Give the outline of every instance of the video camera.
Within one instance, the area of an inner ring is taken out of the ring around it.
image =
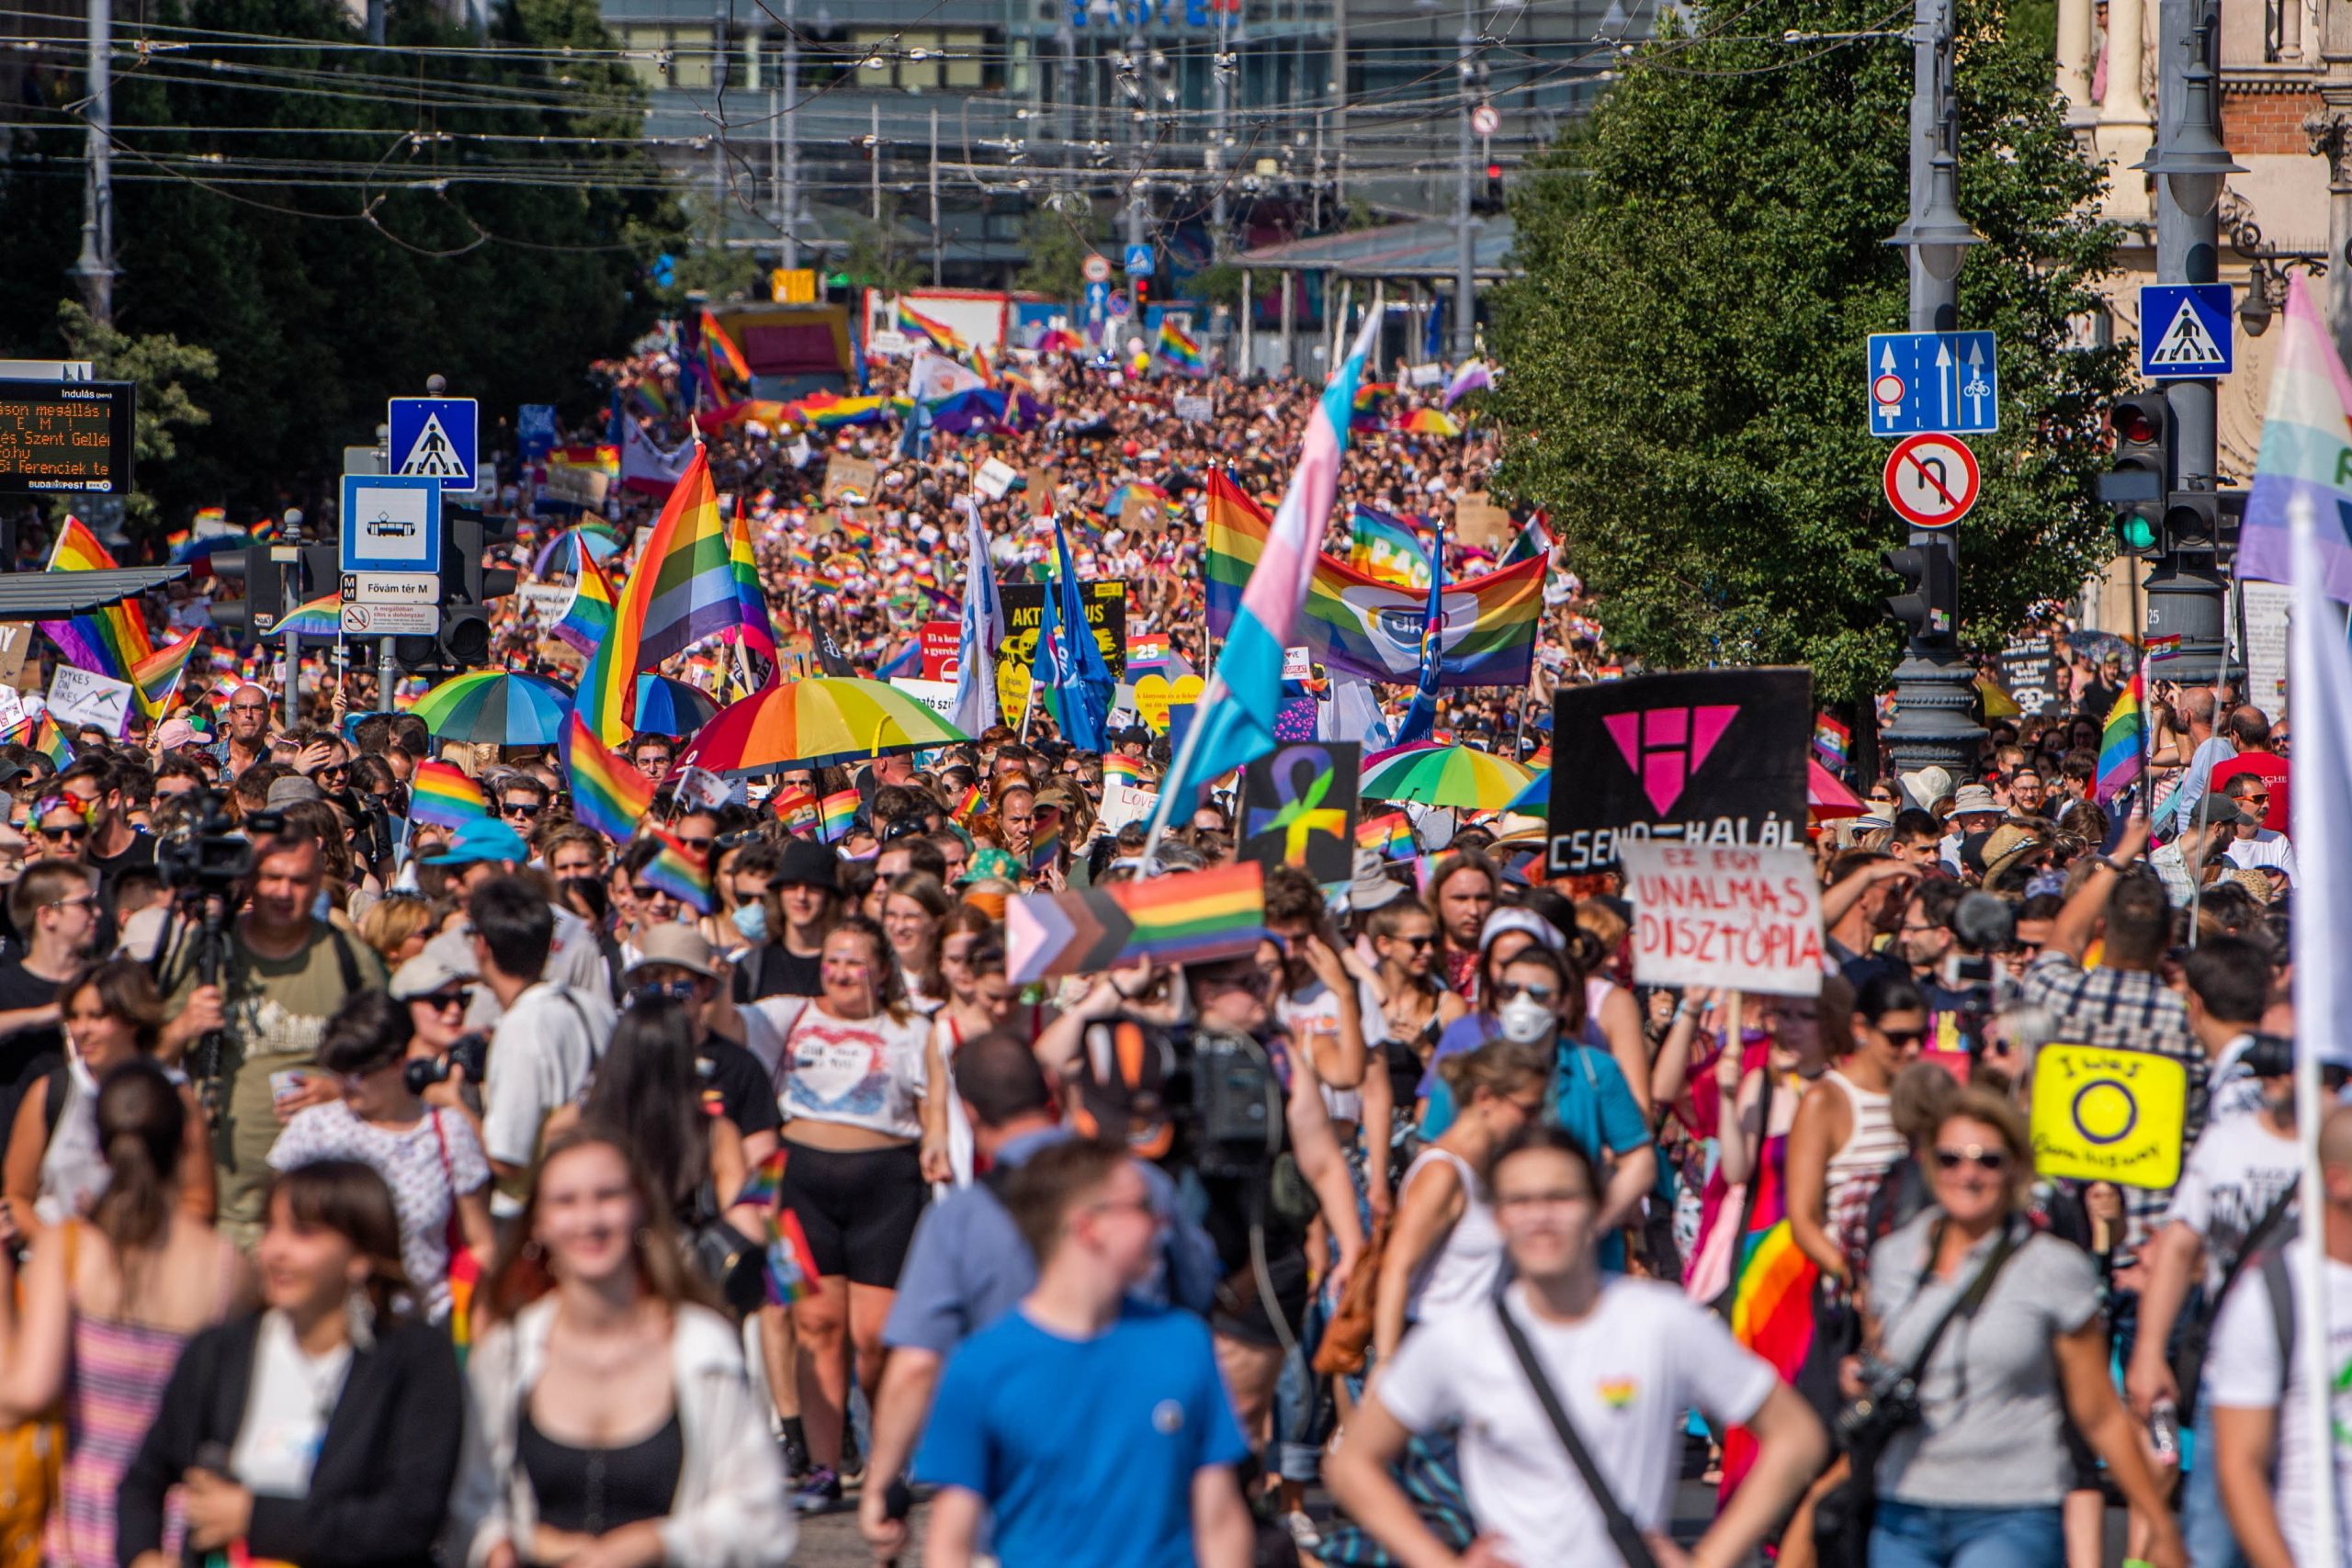
[[[1121,1014],[1090,1024],[1073,1068],[1080,1101],[1073,1120],[1082,1133],[1125,1143],[1140,1158],[1188,1166],[1208,1178],[1239,1178],[1263,1174],[1272,1167],[1284,1141],[1284,1091],[1264,1046],[1244,1032],[1183,1024],[1169,1025]]]
[[[231,898],[238,893],[255,867],[251,841],[226,815],[221,794],[207,791],[201,795],[201,812],[188,826],[160,841],[155,852],[159,874],[167,888],[183,897]],[[283,825],[277,813],[258,813],[245,824],[251,833],[266,837],[276,834]]]

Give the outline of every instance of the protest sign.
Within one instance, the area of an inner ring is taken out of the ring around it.
[[[956,685],[956,682],[897,677],[889,680],[888,683],[941,716],[953,720]]]
[[[1548,813],[1550,869],[1555,875],[1600,872],[1617,864],[1620,845],[1630,840],[1661,839],[1690,845],[1776,848],[1804,845],[1807,822],[1806,764],[1813,729],[1811,679],[1808,670],[1749,669],[1668,674],[1562,689],[1555,696],[1553,741],[1555,756],[1579,764],[1555,769]]]
[[[13,728],[28,717],[22,694],[17,688],[11,685],[0,684],[0,732]]]
[[[1207,423],[1213,421],[1215,413],[1213,402],[1208,397],[1186,394],[1177,396],[1173,400],[1173,411],[1178,420],[1184,423]]]
[[[1507,549],[1515,534],[1508,510],[1491,503],[1486,491],[1464,494],[1457,500],[1455,511],[1455,536],[1466,546],[1482,548],[1498,556]]]
[[[1106,831],[1114,832],[1131,823],[1147,822],[1157,807],[1159,798],[1157,792],[1146,791],[1119,780],[1106,780],[1103,789],[1100,823]]]
[[[1682,845],[1630,839],[1618,846],[1628,897],[1634,907],[1634,956],[1636,985],[1718,987],[1778,995],[1817,996],[1823,976],[1823,940],[1818,886],[1811,855],[1805,850]]]
[[[2187,1069],[2182,1062],[2148,1052],[2055,1043],[2043,1046],[2034,1056],[2030,1127],[2037,1173],[2047,1178],[2109,1181],[2145,1189],[2167,1189],[2177,1181],[2182,1162],[2188,1098]]]
[[[30,623],[0,623],[0,686],[21,690],[25,671],[34,649],[34,628]]]
[[[1172,682],[1164,675],[1155,673],[1145,676],[1133,686],[1136,712],[1146,725],[1156,732],[1169,731],[1171,705],[1191,705],[1199,696],[1205,683],[1198,674],[1182,675]]]
[[[127,682],[61,664],[55,671],[47,701],[49,709],[61,727],[69,730],[75,726],[91,724],[119,739],[126,731],[133,688]]]
[[[1243,828],[1238,858],[1268,866],[1288,864],[1300,867],[1320,884],[1345,882],[1351,876],[1362,758],[1361,745],[1347,742],[1316,743],[1311,741],[1283,746],[1246,765],[1242,783]]]
[[[992,501],[1001,501],[1021,475],[1011,466],[995,457],[989,457],[982,462],[973,479],[974,488]]]
[[[932,620],[924,622],[919,631],[923,680],[954,682],[957,677],[961,630],[959,622],[945,620]]]
[[[515,593],[530,620],[541,625],[552,625],[562,620],[573,599],[576,589],[569,583],[536,583],[522,586]]]
[[[1998,658],[1999,681],[2024,716],[2039,716],[2058,707],[2061,702],[2058,685],[2058,668],[2052,639],[2047,633],[2010,639]]]
[[[836,454],[829,460],[822,499],[828,506],[845,494],[853,494],[861,502],[871,502],[877,490],[878,474],[876,464],[870,460]]]
[[[1078,890],[1012,897],[1006,905],[1006,979],[1016,986],[1063,974],[1100,972],[1148,957],[1170,967],[1254,952],[1263,936],[1262,869],[1253,862]]]
[[[1014,721],[1026,705],[1046,595],[1051,585],[1035,583],[1001,583],[999,592],[1008,630],[996,653],[1001,709]],[[1080,592],[1086,617],[1111,673],[1115,677],[1124,671],[1125,662],[1127,585],[1123,578],[1080,583]]]

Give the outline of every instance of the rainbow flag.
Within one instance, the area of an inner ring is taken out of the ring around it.
[[[1424,592],[1430,585],[1433,570],[1430,554],[1412,527],[1391,515],[1360,504],[1352,512],[1350,564],[1356,570],[1383,582]]]
[[[1819,1268],[1797,1247],[1788,1220],[1781,1219],[1750,1243],[1744,1237],[1745,1253],[1734,1282],[1729,1325],[1734,1338],[1773,1366],[1783,1382],[1792,1382],[1809,1354],[1814,1332],[1813,1292]],[[1752,1432],[1735,1427],[1726,1437],[1723,1459],[1722,1496],[1728,1496],[1753,1462],[1758,1449]],[[1728,1209],[1718,1213],[1716,1223],[1736,1223],[1736,1212]]]
[[[1850,729],[1834,716],[1825,712],[1818,715],[1812,740],[1812,750],[1825,766],[1834,771],[1846,766]]]
[[[134,667],[133,682],[145,713],[152,717],[162,715],[169,705],[181,682],[183,673],[201,637],[200,630],[192,629],[164,648],[151,653]]]
[[[1208,367],[1205,355],[1198,341],[1183,331],[1171,317],[1163,315],[1159,327],[1156,352],[1162,361],[1189,375],[1206,375]]]
[[[660,852],[637,874],[640,881],[666,892],[702,913],[709,913],[714,904],[709,866],[706,857],[691,850],[663,829],[650,827],[646,833],[662,846]]]
[[[561,620],[551,630],[554,636],[583,655],[592,659],[599,646],[611,635],[616,614],[616,601],[611,584],[590,553],[584,531],[575,530],[572,536],[575,552],[575,593]]]
[[[875,542],[872,527],[854,516],[844,514],[836,517],[835,528],[854,548],[870,549]]]
[[[1402,812],[1390,812],[1360,823],[1357,830],[1356,842],[1359,848],[1375,850],[1385,860],[1410,858],[1417,851],[1408,818]]]
[[[1057,807],[1038,807],[1035,812],[1027,866],[1033,875],[1057,863],[1062,847],[1062,813]]]
[[[1263,936],[1262,867],[1252,861],[1227,866],[1071,891],[1015,897],[1006,902],[1007,979],[1017,986],[1057,975],[1096,971],[1146,957],[1170,966],[1251,953]]]
[[[2146,637],[2142,646],[2143,658],[2150,661],[2167,660],[2179,656],[2183,640],[2183,634],[2174,633],[2160,637]]]
[[[773,1209],[778,1201],[787,1151],[779,1147],[752,1170],[729,1206],[748,1205],[766,1209]]]
[[[788,1305],[814,1294],[820,1272],[799,1219],[788,1209],[778,1208],[770,1220],[771,1240],[764,1255],[763,1276],[768,1299],[773,1305]]]
[[[820,821],[819,801],[814,795],[806,790],[797,789],[779,790],[772,803],[774,812],[790,831],[797,832],[816,829]]]
[[[1306,646],[1331,672],[1396,683],[1415,682],[1421,666],[1421,640],[1427,615],[1426,596],[1370,577],[1327,555],[1317,555],[1290,643]],[[1441,603],[1443,612],[1442,686],[1523,685],[1529,681],[1547,563],[1540,558],[1447,585]],[[1252,574],[1268,550],[1270,520],[1227,474],[1211,473],[1204,542],[1208,620],[1212,634],[1228,637]]]
[[[1102,763],[1103,781],[1106,785],[1115,782],[1133,787],[1143,787],[1145,781],[1146,767],[1139,760],[1114,752],[1104,756]]]
[[[749,382],[752,378],[752,371],[741,351],[710,310],[705,308],[700,313],[699,322],[702,340],[706,350],[736,382]]]
[[[786,407],[805,423],[820,430],[831,430],[849,426],[881,423],[893,410],[892,400],[886,397],[875,396],[852,399],[825,398],[821,402],[813,397]]]
[[[0,734],[0,742],[25,745],[46,755],[61,771],[73,761],[74,753],[55,723],[52,716],[45,711],[37,718],[28,716]]]
[[[266,637],[280,637],[290,630],[306,638],[332,640],[341,637],[341,601],[339,587],[336,592],[322,595],[300,605],[296,611],[277,621],[268,632],[260,635]]]
[[[838,841],[846,835],[862,803],[858,790],[851,787],[827,795],[818,804],[820,835],[827,842]]]
[[[2109,711],[2103,728],[2094,793],[2095,803],[2105,806],[2138,780],[2143,772],[2146,743],[2143,712],[2144,670],[2138,670]]]
[[[578,705],[602,745],[614,749],[627,744],[634,721],[638,675],[707,637],[741,626],[742,608],[726,527],[720,518],[705,448],[697,446],[685,471],[667,500],[640,560],[628,577],[616,603],[612,634],[592,654],[578,687]]]
[[[480,786],[454,764],[441,761],[429,761],[419,764],[410,784],[411,820],[455,829],[488,814],[487,801]]]
[[[895,305],[895,323],[898,331],[905,335],[925,340],[937,349],[952,355],[964,354],[968,346],[965,340],[948,325],[915,310],[901,298]]]
[[[2301,500],[2321,525],[2312,539],[2327,598],[2352,602],[2352,534],[2344,525],[2345,508],[2352,504],[2352,387],[2325,315],[2303,276],[2290,273],[2281,340],[2269,378],[2268,398],[2254,478],[2247,495],[2237,570],[2242,579],[2284,583],[2298,581],[2292,508]]]
[[[1059,353],[1084,353],[1089,346],[1086,341],[1079,333],[1065,327],[1053,327],[1046,330],[1038,340],[1035,349],[1040,354]]]
[[[67,619],[40,622],[40,628],[74,666],[137,685],[136,669],[153,651],[144,615],[134,598]],[[53,572],[115,569],[117,561],[79,517],[68,516],[60,531],[47,569]]]
[[[769,666],[768,683],[774,683],[782,663],[763,584],[760,579],[749,518],[739,499],[727,531],[728,559],[737,601],[737,624],[731,636],[746,651],[762,655]]]
[[[1374,382],[1360,383],[1350,404],[1354,411],[1360,412],[1371,410],[1377,400],[1393,395],[1397,389],[1394,383]]]
[[[598,741],[576,709],[568,721],[562,748],[576,818],[616,843],[627,842],[650,807],[657,785]]]
[[[950,819],[959,822],[967,820],[980,809],[985,800],[984,793],[978,784],[967,786],[960,797],[950,809]]]

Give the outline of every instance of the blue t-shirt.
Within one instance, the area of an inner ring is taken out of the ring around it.
[[[1185,1313],[1131,1305],[1114,1325],[1091,1340],[1073,1341],[1049,1333],[1015,1310],[966,1341],[945,1362],[913,1473],[923,1482],[973,1491],[989,1505],[993,1548],[1004,1568],[1191,1568],[1194,1561],[1191,1497],[1195,1472],[1211,1466],[1238,1464],[1248,1454],[1203,1320]]]

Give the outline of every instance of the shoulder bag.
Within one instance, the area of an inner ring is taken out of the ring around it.
[[[1548,1420],[1604,1518],[1609,1536],[1627,1568],[1657,1568],[1657,1559],[1638,1529],[1620,1506],[1578,1434],[1502,1295],[1498,1295],[1493,1302],[1504,1336]]]

